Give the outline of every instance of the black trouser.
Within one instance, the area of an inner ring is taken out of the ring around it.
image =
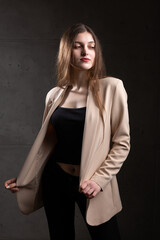
[[[86,206],[86,198],[84,194],[78,192],[79,186],[79,178],[71,175],[65,172],[61,169],[59,165],[55,164],[54,169],[52,169],[49,165],[45,168],[42,179],[43,193],[43,200],[49,228],[50,236],[51,240],[66,240],[64,239],[74,240],[75,238],[74,218],[75,210],[75,202],[77,202],[83,217],[86,222],[85,218]],[[116,215],[112,219],[103,224],[96,226],[91,226],[86,223],[92,239],[95,240],[120,240],[120,238],[117,221],[116,220]]]

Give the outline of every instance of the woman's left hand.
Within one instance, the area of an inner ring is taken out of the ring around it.
[[[80,187],[79,190],[79,192],[84,193],[82,194],[86,194],[84,195],[89,199],[93,198],[99,193],[101,189],[99,185],[95,182],[91,180],[90,180],[83,182]]]

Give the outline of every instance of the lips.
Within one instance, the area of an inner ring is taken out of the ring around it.
[[[88,58],[81,58],[80,60],[84,62],[87,62],[91,60]]]

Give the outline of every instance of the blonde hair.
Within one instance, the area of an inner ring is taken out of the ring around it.
[[[106,76],[106,72],[104,63],[102,55],[102,51],[100,43],[96,35],[90,27],[81,23],[77,23],[79,24],[75,24],[66,30],[62,36],[60,41],[59,50],[57,58],[57,76],[58,84],[56,84],[60,87],[69,86],[73,84],[72,74],[71,57],[72,50],[75,37],[80,33],[87,32],[89,32],[92,36],[95,42],[95,61],[94,66],[90,69],[88,71],[88,83],[94,97],[95,102],[100,110],[100,114],[103,121],[103,105],[100,99],[99,92],[99,79],[104,77]]]

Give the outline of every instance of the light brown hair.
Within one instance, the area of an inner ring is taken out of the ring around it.
[[[95,44],[95,61],[94,66],[90,69],[88,71],[88,83],[94,97],[95,102],[99,108],[102,119],[103,121],[103,105],[100,99],[99,92],[99,79],[104,77],[106,76],[106,72],[102,54],[102,51],[100,43],[96,35],[91,28],[84,24],[80,23],[76,24],[75,24],[66,30],[62,36],[60,41],[59,50],[57,58],[57,76],[58,84],[56,84],[60,87],[68,86],[73,84],[72,79],[71,55],[74,42],[74,40],[79,33],[88,32],[91,34],[94,40]]]

